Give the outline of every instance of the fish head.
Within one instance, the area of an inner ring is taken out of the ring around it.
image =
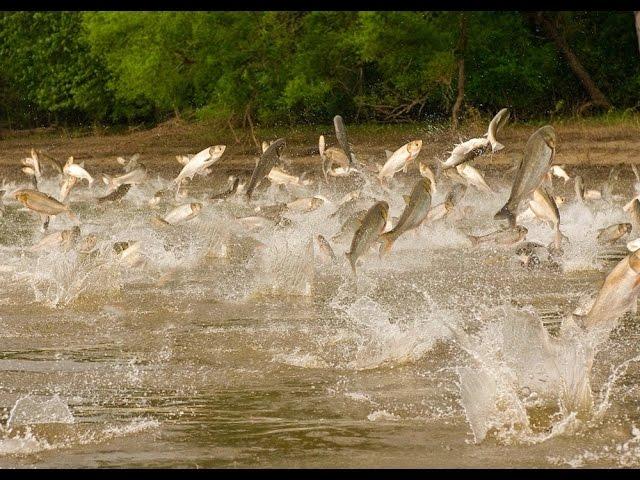
[[[203,206],[202,203],[196,202],[194,202],[190,204],[191,210],[193,213],[197,213],[201,210]]]
[[[540,135],[549,148],[555,151],[556,147],[556,137],[555,130],[549,125],[543,127],[538,130],[539,135]]]
[[[632,224],[630,223],[621,223],[618,228],[620,233],[626,234],[627,233],[631,232],[632,228]]]
[[[410,154],[412,159],[416,157],[419,153],[421,149],[422,145],[422,140],[415,140],[413,141],[408,143],[407,146],[407,150]]]
[[[322,198],[317,197],[313,197],[311,200],[311,207],[314,209],[318,208],[323,205],[324,201]]]
[[[516,225],[514,228],[523,239],[527,234],[529,230],[525,227],[521,225]]]
[[[34,176],[35,175],[35,171],[32,167],[28,166],[26,166],[21,169],[23,173],[24,173],[30,176]]]
[[[29,194],[27,191],[23,190],[18,190],[18,191],[14,193],[14,197],[19,201],[22,203],[26,203],[27,202],[29,198]]]
[[[555,196],[554,199],[556,203],[556,205],[560,205],[566,202],[566,197],[564,196]]]
[[[220,158],[226,149],[226,145],[216,145],[212,147],[211,146],[210,153],[212,157]]]

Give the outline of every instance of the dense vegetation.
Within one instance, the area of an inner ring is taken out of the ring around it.
[[[509,105],[519,119],[609,110],[637,109],[640,105],[640,66],[633,12],[504,12],[128,12],[74,13],[17,12],[0,14],[0,127],[20,128],[58,124],[70,125],[152,123],[177,115],[219,119],[229,125],[242,126],[327,122],[338,112],[354,123],[374,120],[386,122],[449,118],[458,95],[461,103],[460,117],[490,113]],[[588,78],[579,78],[566,50],[578,61]]]

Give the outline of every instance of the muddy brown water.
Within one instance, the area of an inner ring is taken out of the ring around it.
[[[634,360],[611,376],[616,367],[638,355],[638,318],[628,314],[599,350],[590,377],[596,400],[608,390],[610,402],[602,418],[543,440],[516,432],[508,436],[500,424],[478,444],[461,400],[459,368],[474,364],[446,326],[459,325],[472,333],[523,308],[533,311],[551,332],[587,296],[595,292],[637,231],[606,249],[596,244],[597,229],[628,219],[621,206],[631,198],[633,173],[625,166],[613,188],[619,198],[578,204],[573,195],[573,183],[554,178],[554,192],[568,198],[560,207],[563,231],[570,239],[558,268],[522,269],[511,247],[472,247],[465,235],[488,233],[500,224],[491,219],[507,198],[513,173],[504,168],[480,166],[496,195],[468,190],[457,214],[400,237],[389,257],[381,259],[373,251],[360,262],[357,284],[344,257],[349,241],[330,241],[339,260],[325,263],[316,245],[311,256],[307,244],[318,233],[330,239],[340,228],[339,220],[329,217],[342,195],[359,186],[373,198],[388,200],[395,218],[403,211],[402,197],[419,177],[415,169],[396,175],[390,196],[360,176],[334,179],[328,187],[313,170],[310,185],[280,190],[264,181],[254,202],[248,205],[240,194],[224,201],[207,201],[206,196],[225,188],[225,174],[195,179],[180,202],[203,201],[204,207],[199,217],[174,227],[158,227],[151,220],[176,205],[172,199],[152,209],[146,204],[156,191],[166,187],[171,177],[151,175],[146,184],[132,187],[121,202],[96,205],[95,198],[105,193],[103,184],[88,188],[85,181],[71,193],[71,205],[80,218],[82,233],[99,237],[93,254],[80,254],[77,249],[30,252],[29,247],[41,238],[39,219],[5,195],[6,212],[0,219],[0,467],[249,467],[508,467],[637,466],[640,461],[640,369]],[[234,219],[257,214],[255,208],[318,193],[331,201],[311,213],[285,212],[289,222],[248,230]],[[534,433],[551,432],[558,423],[558,408],[552,405],[528,411]],[[599,188],[609,175],[609,167],[567,167],[570,176],[580,172],[589,188]],[[549,227],[535,220],[524,220],[529,239],[547,245],[553,237]],[[111,246],[118,241],[140,241],[138,262],[120,259]],[[42,182],[42,189],[55,195],[60,185],[51,175]],[[48,228],[53,231],[74,225],[68,218],[56,217]],[[8,191],[27,184],[25,177],[13,176],[4,188]],[[433,199],[440,204],[451,184],[443,181]],[[40,414],[37,405],[49,400],[53,410]],[[307,166],[294,164],[289,170],[299,175]],[[363,197],[364,208],[374,202]]]

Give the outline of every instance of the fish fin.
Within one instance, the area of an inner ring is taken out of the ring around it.
[[[405,164],[402,170],[403,173],[407,173],[408,167],[408,163],[405,163]]]
[[[393,153],[389,150],[386,150],[385,148],[385,155],[387,159],[390,158]]]
[[[403,195],[402,197],[405,203],[406,204],[408,205],[410,201],[410,195]]]

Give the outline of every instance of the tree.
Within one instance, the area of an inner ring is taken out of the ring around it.
[[[546,16],[543,12],[539,11],[528,15],[531,15],[536,23],[541,26],[546,35],[552,40],[564,56],[568,64],[573,72],[580,81],[591,98],[591,102],[580,106],[579,112],[592,105],[600,106],[608,109],[612,107],[610,103],[593,81],[591,77],[572,50],[555,23]]]
[[[452,109],[452,128],[455,130],[458,126],[458,116],[464,97],[465,71],[465,62],[464,57],[466,49],[467,39],[467,12],[460,13],[460,27],[458,43],[456,48],[455,55],[457,57],[458,71],[457,94],[456,100]]]

